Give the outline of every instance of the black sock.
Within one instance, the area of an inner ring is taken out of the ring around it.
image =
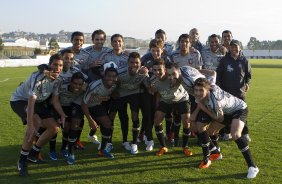
[[[247,162],[248,167],[252,167],[250,166],[256,167],[256,166],[251,155],[251,153],[247,142],[241,137],[236,140],[235,141],[239,149],[242,153],[244,157],[246,162]]]
[[[202,148],[203,154],[203,160],[207,163],[209,159],[210,155],[209,148],[210,140],[208,135],[206,131],[203,132],[198,134],[198,136],[200,140]]]
[[[97,130],[93,130],[91,129],[89,133],[89,137],[90,136],[96,135],[95,134]]]
[[[30,156],[33,157],[37,158],[39,153],[41,149],[42,148],[36,145],[33,145],[33,146],[30,152],[29,153]]]
[[[27,161],[27,158],[29,154],[29,151],[28,150],[24,150],[22,147],[20,154],[20,161]]]
[[[139,131],[139,125],[140,127],[139,120],[138,118],[137,120],[133,121],[132,134],[133,132],[133,139],[132,144],[136,144],[137,142],[138,135]]]
[[[110,128],[106,128],[102,126],[101,126],[100,130],[101,130],[102,137],[101,148],[100,146],[100,151],[105,149],[106,145],[110,139],[111,137],[112,129]]]
[[[160,126],[155,126],[155,131],[158,139],[160,143],[161,147],[166,147],[165,140],[164,139],[164,135],[162,125],[158,125]]]
[[[219,136],[217,135],[211,135],[210,137],[212,143],[214,143],[212,144],[218,148],[219,146],[218,147],[218,142]]]
[[[62,139],[62,143],[61,150],[65,150],[68,143],[69,133],[70,132],[65,132],[63,129],[62,134],[63,134]]]
[[[188,139],[191,134],[190,129],[188,128],[183,128],[183,135],[182,139],[183,143],[182,141],[182,146],[183,148],[187,147]]]
[[[170,139],[171,135],[171,131],[172,123],[172,118],[166,118],[166,134]]]
[[[49,142],[49,148],[50,152],[55,152],[56,150],[56,142],[57,134],[55,134]]]
[[[179,139],[179,135],[181,124],[180,122],[174,122],[173,127],[174,125],[174,139]]]
[[[76,130],[71,129],[69,134],[68,141],[68,150],[69,154],[73,154],[73,150],[75,142],[76,142],[77,138],[78,131]]]

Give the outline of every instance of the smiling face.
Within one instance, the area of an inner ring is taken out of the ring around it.
[[[82,36],[74,36],[72,40],[71,41],[73,45],[72,47],[74,52],[79,52],[82,47],[82,46],[84,43],[84,37]]]
[[[105,42],[105,35],[103,34],[95,34],[95,35],[92,41],[94,45],[94,48],[97,50],[101,50]]]
[[[111,42],[111,44],[115,52],[119,52],[118,53],[122,51],[124,44],[122,37],[114,37]]]
[[[154,75],[157,79],[161,79],[165,76],[166,70],[164,65],[153,65],[153,73]]]
[[[181,51],[184,52],[188,52],[190,47],[191,47],[191,43],[189,39],[190,38],[181,38],[179,41],[179,46]]]
[[[166,72],[167,74],[168,80],[169,78],[170,83],[172,86],[176,84],[180,76],[180,70],[175,68],[176,67],[171,67],[173,68],[168,68]]]
[[[202,86],[194,86],[194,92],[195,98],[199,101],[203,101],[207,96],[209,92],[209,90]]]
[[[82,92],[84,82],[83,79],[77,78],[76,78],[72,80],[70,84],[70,87],[71,91],[75,92],[77,93]]]
[[[51,71],[50,75],[55,78],[58,78],[63,69],[63,60],[59,59],[54,60],[49,66],[50,68],[50,73]]]
[[[232,57],[238,57],[240,53],[240,46],[238,45],[233,44],[231,45],[230,46],[230,53]]]
[[[68,71],[73,64],[74,56],[74,54],[72,53],[64,53],[63,58],[63,70],[64,72]]]
[[[117,79],[117,72],[111,71],[107,71],[104,76],[103,81],[104,84],[106,88],[110,88],[111,87],[116,83]]]
[[[225,45],[229,45],[232,39],[232,34],[229,32],[225,32],[227,33],[223,33],[222,36],[224,44]]]
[[[150,52],[154,60],[155,59],[156,61],[156,59],[160,59],[163,52],[163,49],[158,47],[152,47],[150,50]]]
[[[210,39],[210,45],[209,43],[210,47],[210,48],[212,52],[216,52],[219,47],[219,39],[217,37],[213,37],[211,38]]]
[[[130,75],[135,75],[137,73],[141,66],[141,62],[140,58],[130,58],[128,62],[128,71]]]

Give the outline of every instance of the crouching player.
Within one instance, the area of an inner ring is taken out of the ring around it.
[[[190,112],[189,105],[189,96],[187,92],[182,85],[180,81],[176,80],[172,80],[172,78],[169,78],[166,72],[165,64],[163,58],[153,63],[153,70],[156,80],[152,82],[152,88],[157,91],[160,97],[160,100],[157,106],[157,109],[155,113],[154,120],[154,124],[156,133],[161,146],[160,150],[156,154],[157,156],[161,156],[168,151],[165,142],[163,133],[162,122],[164,118],[166,113],[171,113],[174,108],[180,115],[183,125],[183,140],[182,145],[183,151],[186,156],[191,156],[193,152],[189,150],[187,145],[188,139],[190,135],[189,110]]]
[[[36,163],[38,154],[43,145],[47,143],[58,131],[57,123],[53,117],[47,102],[48,99],[58,86],[59,82],[58,78],[62,70],[63,66],[63,60],[62,55],[56,54],[51,56],[49,62],[49,68],[51,77],[47,77],[41,72],[35,72],[24,82],[20,85],[12,95],[10,101],[11,106],[13,110],[22,120],[22,121],[27,123],[26,133],[25,133],[18,163],[18,168],[20,176],[28,176],[27,161],[28,155],[30,160]],[[35,135],[35,127],[40,127],[34,125],[39,122],[41,122],[41,126],[46,129],[33,146],[32,145]],[[61,118],[61,122],[63,122],[65,118],[62,113]]]
[[[61,150],[62,155],[67,158],[67,163],[71,165],[75,163],[75,157],[73,151],[74,145],[77,139],[79,128],[80,123],[83,118],[83,114],[82,110],[80,106],[82,100],[83,94],[84,77],[81,72],[77,72],[72,75],[70,83],[64,83],[62,82],[58,89],[55,92],[52,97],[52,103],[54,107],[59,114],[65,114],[66,118],[65,122],[62,127],[64,128],[63,134],[63,138]],[[69,148],[66,150],[66,146]]]
[[[112,135],[112,123],[109,117],[108,108],[106,103],[110,98],[111,95],[116,88],[117,75],[117,71],[115,67],[111,67],[115,65],[113,62],[111,62],[104,65],[105,72],[103,78],[96,81],[91,82],[83,98],[82,107],[84,113],[89,123],[90,128],[93,130],[97,130],[99,123],[102,136],[102,142],[99,151],[98,156],[104,156],[107,158],[114,158],[114,156],[105,148]]]
[[[201,110],[208,114],[214,121],[210,124],[208,129],[212,132],[218,132],[222,128],[230,124],[231,126],[231,132],[232,138],[235,142],[242,153],[248,166],[248,171],[247,178],[255,178],[259,171],[258,167],[254,163],[247,141],[241,137],[241,133],[244,127],[245,122],[247,118],[248,111],[247,104],[242,100],[231,95],[223,90],[217,86],[211,86],[208,80],[204,78],[200,78],[195,81],[194,86],[194,92],[197,103]],[[203,151],[204,159],[201,163],[199,167],[202,168],[207,168],[211,163],[209,159],[209,151],[208,146],[210,141],[208,135],[206,131],[209,124],[203,123],[198,123],[200,136],[201,140],[203,147]]]

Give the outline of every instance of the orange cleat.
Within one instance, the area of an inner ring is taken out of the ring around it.
[[[192,151],[190,150],[186,147],[183,147],[185,148],[181,148],[183,149],[183,153],[188,157],[193,155]]]
[[[156,156],[162,156],[163,154],[168,152],[168,148],[167,147],[164,147],[160,148],[158,152],[157,151]]]
[[[209,159],[206,163],[204,160],[200,163],[199,168],[204,169],[208,168],[211,164],[211,162]]]
[[[211,161],[220,160],[222,159],[222,154],[220,153],[215,153],[210,155],[210,159]]]
[[[79,141],[81,140],[77,140],[75,144],[75,148],[77,149],[84,150],[85,149],[84,145]]]

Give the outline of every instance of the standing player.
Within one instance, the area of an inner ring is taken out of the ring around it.
[[[116,88],[117,74],[116,65],[111,62],[104,65],[105,69],[104,76],[103,78],[96,81],[91,82],[88,89],[85,94],[83,99],[82,106],[83,111],[88,121],[89,125],[92,130],[97,130],[99,124],[100,125],[100,129],[102,136],[102,142],[100,148],[99,146],[99,151],[98,156],[104,156],[107,158],[115,158],[110,152],[110,150],[106,149],[105,150],[106,146],[112,135],[112,123],[108,113],[109,111],[108,107],[106,103],[110,100],[111,95]]]
[[[156,40],[160,40],[164,43],[163,50],[163,55],[166,56],[170,56],[172,53],[174,49],[174,46],[171,44],[167,42],[165,41],[167,41],[167,37],[165,31],[161,29],[158,29],[155,33],[155,38]]]
[[[225,48],[229,51],[230,47],[230,43],[232,40],[233,39],[232,32],[228,30],[224,30],[222,33],[222,37],[223,43],[222,43]]]
[[[120,97],[119,102],[119,106],[123,107],[128,105],[125,104],[130,104],[131,114],[133,124],[132,128],[133,140],[131,146],[131,154],[137,154],[138,152],[137,142],[138,134],[140,129],[139,124],[140,126],[139,119],[139,111],[140,105],[141,83],[147,87],[148,87],[148,81],[149,79],[148,74],[140,74],[141,62],[140,56],[138,52],[133,52],[129,54],[128,63],[128,68],[122,72],[119,73],[118,77],[118,81],[119,85],[118,92]],[[127,142],[128,128],[128,122],[123,119],[120,119],[121,126],[123,138],[123,145],[126,149],[130,147],[128,140]],[[147,146],[146,150],[151,151],[153,146],[153,140],[150,140],[150,142],[147,142]]]
[[[189,96],[179,80],[175,80],[172,75],[167,75],[164,61],[165,60],[161,59],[153,63],[155,64],[153,65],[154,75],[156,80],[151,83],[153,87],[159,95],[159,101],[157,101],[157,109],[154,116],[154,124],[156,133],[161,146],[160,150],[156,154],[157,156],[161,156],[168,151],[165,142],[163,134],[162,122],[164,118],[166,113],[171,113],[174,108],[180,115],[183,125],[183,140],[182,145],[183,151],[186,156],[191,156],[192,152],[188,148],[187,144],[190,133],[189,112]]]
[[[11,106],[13,110],[22,120],[22,121],[27,123],[27,127],[25,135],[23,141],[22,148],[20,154],[20,158],[18,162],[18,168],[20,176],[28,176],[27,163],[27,159],[28,155],[30,160],[37,163],[37,156],[41,148],[45,144],[55,135],[58,130],[57,123],[54,118],[48,107],[48,103],[47,100],[57,87],[59,82],[58,78],[62,70],[63,66],[63,60],[61,55],[57,54],[51,56],[49,62],[49,66],[50,74],[54,80],[47,77],[41,72],[35,72],[24,82],[20,85],[12,95],[10,101]],[[32,148],[32,143],[34,136],[35,131],[34,127],[38,120],[41,121],[41,126],[46,129],[36,142]],[[64,122],[65,115],[60,113],[61,117],[61,122]]]
[[[216,86],[211,87],[208,80],[204,78],[200,78],[195,81],[194,86],[194,91],[196,100],[200,108],[210,116],[214,122],[213,121],[208,129],[213,129],[213,133],[214,132],[218,131],[225,125],[231,124],[231,132],[232,138],[235,142],[242,153],[248,166],[248,170],[247,179],[255,178],[259,171],[258,167],[254,163],[247,141],[241,137],[241,133],[244,127],[245,122],[248,114],[247,104],[242,100],[233,96]],[[199,135],[201,139],[204,157],[204,158],[199,167],[202,168],[208,168],[211,163],[209,159],[209,153],[208,146],[210,141],[206,131],[208,125],[200,122],[198,130],[201,131]],[[222,124],[219,123],[222,122]]]
[[[194,28],[189,31],[189,36],[191,44],[192,47],[197,50],[202,54],[203,49],[204,51],[204,46],[199,40],[199,33],[197,28]]]

